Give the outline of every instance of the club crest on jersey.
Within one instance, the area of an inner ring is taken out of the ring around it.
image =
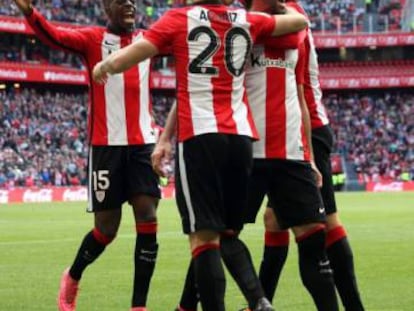
[[[95,191],[95,196],[98,202],[101,203],[104,201],[105,197],[105,191]]]
[[[216,13],[211,11],[205,10],[201,10],[200,13],[199,19],[203,21],[217,21],[234,22],[236,21],[238,16],[237,12],[227,12],[219,14]]]
[[[250,65],[253,67],[273,67],[285,69],[295,69],[295,63],[291,61],[287,61],[280,58],[276,59],[269,58],[267,57],[263,57],[263,54],[257,54],[251,53],[250,58]]]

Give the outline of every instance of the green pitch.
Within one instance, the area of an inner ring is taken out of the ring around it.
[[[84,212],[87,203],[62,203],[58,204],[30,204],[0,205],[0,311],[47,311],[56,310],[55,301],[61,273],[72,261],[83,236],[92,226],[92,216]],[[360,289],[368,311],[414,311],[414,193],[391,193],[383,194],[361,193],[338,194],[341,217],[346,225],[353,248]],[[77,311],[129,311],[132,279],[133,248],[135,241],[134,226],[130,209],[125,205],[122,225],[117,239],[97,261],[86,270],[82,282]],[[159,259],[153,280],[148,305],[151,311],[172,311],[179,299],[185,273],[189,258],[188,242],[182,234],[174,201],[164,200],[159,208],[159,236],[160,248]],[[295,244],[292,240],[288,261],[282,276],[275,305],[279,311],[314,311],[310,298],[302,286],[299,278]],[[262,247],[262,225],[260,220],[258,224],[247,226],[242,236],[249,246],[257,265],[260,259]],[[226,299],[228,310],[233,311],[244,306],[244,300],[232,280],[228,276]]]

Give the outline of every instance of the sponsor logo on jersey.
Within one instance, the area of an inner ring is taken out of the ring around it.
[[[250,63],[252,67],[272,67],[286,69],[295,69],[295,63],[292,61],[287,61],[280,58],[276,59],[266,58],[268,57],[263,57],[263,55],[259,55],[252,53],[250,57]]]

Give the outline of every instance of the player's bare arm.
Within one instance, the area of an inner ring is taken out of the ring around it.
[[[152,166],[155,172],[160,176],[165,177],[165,173],[162,168],[162,159],[170,159],[172,155],[172,147],[171,140],[175,134],[176,130],[177,114],[176,108],[176,103],[174,103],[168,115],[165,127],[157,143],[151,156]]]
[[[308,27],[308,21],[305,16],[299,13],[295,10],[288,8],[287,7],[285,15],[279,15],[275,16],[276,22],[276,26],[272,34],[274,36],[278,36],[302,30]]]
[[[113,53],[104,60],[96,64],[93,70],[93,78],[95,82],[100,83],[105,83],[107,79],[108,74],[114,74],[123,72],[128,69],[134,65],[158,54],[158,48],[146,39],[140,39],[134,43],[117,51]]]
[[[33,10],[31,0],[14,0],[15,3],[20,10],[24,15],[29,15],[31,14]]]

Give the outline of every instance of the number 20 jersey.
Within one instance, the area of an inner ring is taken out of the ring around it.
[[[219,133],[243,135],[258,139],[257,133],[247,100],[244,84],[245,70],[245,65],[254,42],[260,37],[270,36],[275,27],[275,18],[269,15],[260,13],[249,13],[242,9],[234,9],[221,5],[197,5],[170,10],[146,32],[145,38],[161,50],[171,46],[175,62],[177,81],[178,141],[183,141],[197,135],[208,133]]]

